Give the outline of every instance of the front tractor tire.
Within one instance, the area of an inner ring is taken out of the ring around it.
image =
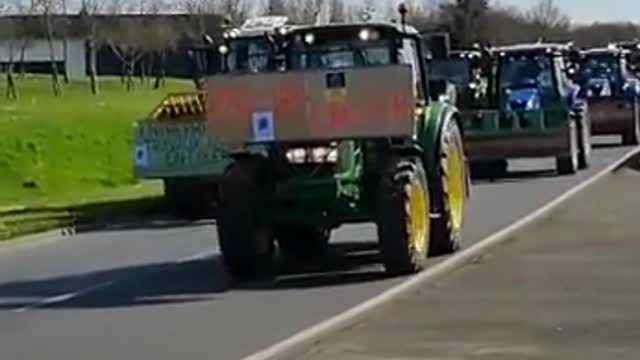
[[[634,146],[640,144],[640,101],[636,98],[633,103],[632,110],[632,122],[630,127],[627,131],[622,134],[622,142],[623,146]]]
[[[557,171],[559,175],[572,175],[576,173],[578,169],[579,163],[579,139],[578,130],[575,122],[571,122],[570,126],[569,153],[565,155],[559,156],[556,159],[556,165]]]
[[[457,251],[460,247],[460,242],[462,230],[465,206],[468,191],[467,187],[469,174],[464,153],[463,142],[460,128],[455,120],[451,119],[444,126],[440,135],[438,168],[434,179],[431,183],[433,187],[431,196],[441,216],[431,220],[431,232],[432,236],[429,256],[438,256],[447,254]]]
[[[266,216],[266,191],[264,184],[260,181],[264,171],[259,161],[249,160],[239,160],[234,163],[228,171],[220,185],[220,192],[219,213],[217,221],[217,227],[220,246],[225,264],[232,276],[242,279],[255,279],[271,273],[274,253],[274,239],[273,230]]]
[[[592,149],[591,138],[591,124],[588,112],[585,112],[580,120],[579,125],[579,141],[578,164],[578,169],[582,170],[590,168],[590,161]]]
[[[377,231],[380,244],[382,261],[387,272],[391,275],[402,275],[414,273],[422,270],[429,250],[430,227],[429,210],[429,193],[427,180],[421,160],[414,158],[395,157],[390,160],[381,180],[377,192],[376,215]]]

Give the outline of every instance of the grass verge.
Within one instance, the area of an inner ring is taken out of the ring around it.
[[[166,87],[155,90],[148,84],[137,83],[133,91],[126,91],[118,78],[100,78],[100,94],[90,94],[88,81],[73,81],[63,85],[63,95],[57,98],[53,95],[49,76],[28,76],[17,81],[18,100],[7,100],[0,92],[0,241],[18,236],[86,222],[113,212],[131,212],[157,205],[162,188],[158,181],[139,182],[133,177],[131,159],[132,125],[134,121],[144,118],[161,100],[167,93],[192,90],[190,81],[167,79]],[[0,89],[4,90],[6,85],[3,77],[0,81]]]
[[[63,87],[63,96],[53,97],[49,77],[29,76],[17,82],[19,99],[15,101],[0,98],[0,204],[0,208],[8,206],[37,206],[52,203],[66,203],[85,198],[108,197],[111,192],[138,184],[131,171],[131,150],[132,122],[146,116],[168,92],[188,90],[192,88],[191,83],[181,80],[168,80],[165,88],[154,90],[147,84],[138,84],[134,90],[127,92],[118,79],[108,78],[100,80],[101,92],[98,96],[91,95],[87,81],[71,82]],[[5,86],[0,80],[0,89]]]

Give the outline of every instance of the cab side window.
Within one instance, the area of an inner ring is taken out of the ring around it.
[[[421,80],[420,67],[420,60],[416,45],[414,40],[408,39],[404,39],[402,43],[403,45],[401,49],[399,49],[399,63],[403,64],[407,64],[411,65],[412,71],[413,73],[414,91],[418,99],[424,99],[423,85]]]

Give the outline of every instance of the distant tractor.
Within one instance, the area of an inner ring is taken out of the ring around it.
[[[487,65],[490,60],[489,54],[485,51],[478,49],[473,49],[469,50],[452,50],[447,58],[440,58],[432,59],[429,64],[430,75],[432,80],[444,80],[454,85],[456,92],[455,105],[461,109],[468,109],[486,106],[488,79],[488,69]]]
[[[589,114],[592,125],[591,131],[593,135],[621,135],[622,145],[636,145],[640,143],[640,81],[630,72],[628,60],[631,51],[613,45],[606,48],[591,49],[581,53],[580,71],[577,79],[582,88],[583,95],[587,97],[589,106]]]
[[[492,49],[492,67],[489,82],[489,107],[484,109],[463,110],[465,141],[473,172],[479,172],[484,176],[499,177],[507,173],[507,160],[514,158],[532,158],[555,157],[557,173],[562,174],[572,174],[589,166],[591,147],[589,132],[590,123],[585,104],[578,96],[578,87],[570,81],[569,74],[574,71],[571,59],[575,58],[575,51],[571,45],[536,43],[501,47]]]
[[[327,248],[332,230],[349,223],[375,222],[382,261],[389,274],[406,274],[420,271],[428,255],[448,254],[459,247],[465,204],[470,191],[460,118],[455,106],[429,99],[428,72],[424,54],[427,50],[418,32],[403,21],[407,9],[400,5],[401,23],[366,21],[355,23],[306,26],[278,30],[267,36],[272,45],[260,59],[275,66],[268,71],[251,73],[234,71],[232,66],[208,79],[207,125],[210,132],[223,142],[233,160],[226,169],[220,183],[220,197],[217,231],[224,262],[234,276],[252,278],[269,272],[276,249],[285,257],[307,260],[322,256]],[[237,47],[223,46],[224,63],[233,64],[238,58]]]

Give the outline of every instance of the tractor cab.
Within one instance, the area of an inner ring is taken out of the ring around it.
[[[287,54],[287,66],[292,70],[333,70],[394,65],[401,64],[411,65],[416,95],[423,99],[426,89],[423,80],[423,72],[425,67],[421,53],[422,49],[417,32],[414,28],[391,23],[383,23],[363,22],[346,24],[333,24],[322,26],[302,27],[291,32],[286,38]]]
[[[274,38],[285,36],[294,27],[285,16],[263,16],[249,19],[239,28],[232,28],[225,31],[223,35],[223,42],[216,48],[222,60],[220,72],[225,73],[249,73],[270,72],[282,69],[283,64],[281,51],[274,47]]]
[[[495,78],[492,85],[492,91],[500,109],[504,111],[533,111],[563,103],[566,98],[570,97],[575,89],[570,79],[570,75],[573,69],[567,55],[569,50],[568,46],[564,45],[538,43],[499,48],[495,49]]]
[[[485,64],[486,54],[479,50],[457,50],[451,52],[449,57],[442,59],[434,59],[430,62],[429,71],[431,80],[444,80],[455,85],[459,100],[457,105],[463,108],[475,107],[486,96],[487,86],[487,75]]]
[[[591,97],[601,97],[622,96],[628,86],[628,81],[632,76],[629,70],[628,61],[629,51],[613,45],[606,48],[602,48],[592,49],[585,51],[581,54],[580,69],[579,75],[577,79],[584,91],[586,96]]]

